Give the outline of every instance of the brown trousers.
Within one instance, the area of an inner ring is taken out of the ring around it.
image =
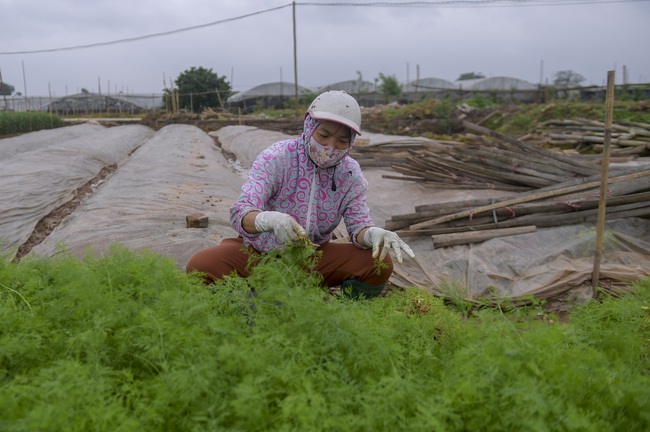
[[[353,279],[371,285],[382,285],[387,282],[393,270],[393,264],[389,254],[384,259],[385,266],[379,271],[375,268],[370,249],[361,249],[350,243],[331,243],[322,244],[318,249],[322,254],[314,270],[323,276],[324,284],[330,287],[340,286],[345,280]],[[247,277],[249,273],[246,269],[249,257],[244,250],[242,237],[224,239],[219,245],[196,252],[190,259],[186,267],[186,272],[197,271],[203,273],[207,282],[210,283],[220,279],[234,271],[241,277]],[[254,249],[249,247],[250,252],[257,253]]]

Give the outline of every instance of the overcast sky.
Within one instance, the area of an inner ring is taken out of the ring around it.
[[[608,70],[616,70],[616,83],[622,83],[625,69],[628,83],[650,82],[650,0],[495,0],[410,2],[402,0],[379,2],[322,0],[318,2],[296,2],[296,19],[298,84],[310,88],[358,78],[373,82],[381,73],[405,81],[433,77],[454,81],[463,73],[474,72],[490,77],[509,76],[535,83],[552,82],[557,71],[572,70],[587,78],[583,84],[605,85]],[[224,77],[236,91],[243,91],[263,83],[282,81],[294,83],[293,9],[290,0],[0,0],[0,70],[4,82],[27,96],[62,96],[79,92],[83,88],[101,92],[158,93],[181,73],[192,67],[205,67]],[[86,45],[96,46],[76,49],[66,49]]]

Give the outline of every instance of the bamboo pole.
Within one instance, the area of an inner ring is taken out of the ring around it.
[[[170,78],[171,97],[172,107],[172,111],[174,114],[178,113],[178,101],[177,90],[174,86],[173,80]]]
[[[519,203],[534,201],[561,195],[565,195],[597,187],[602,182],[596,179],[599,175],[574,180],[540,189],[532,192],[521,194],[512,198],[508,198],[497,203],[463,211],[453,214],[440,217],[435,219],[410,226],[410,229],[417,230],[430,227],[445,222],[466,217]],[[618,172],[616,176],[608,179],[608,183],[617,183],[648,176],[650,172],[649,168],[643,167],[640,168],[636,167],[631,169]]]
[[[601,261],[603,236],[606,213],[608,176],[610,144],[612,130],[614,90],[615,71],[608,71],[606,103],[606,117],[604,133],[605,133],[603,153],[602,172],[600,190],[600,198],[597,223],[596,240],[592,278],[592,298],[597,295],[597,289],[599,282],[600,265]]]
[[[495,238],[522,234],[536,232],[536,226],[524,226],[522,227],[476,231],[436,235],[432,235],[433,247],[437,248],[474,243],[480,243]]]
[[[48,104],[49,110],[50,128],[53,128],[53,122],[52,103],[52,99],[51,86],[49,82],[48,83],[48,88],[49,100]]]
[[[294,0],[292,3],[293,33],[293,43],[294,77],[294,87],[295,107],[297,118],[300,111],[299,95],[298,86],[298,78],[297,55],[297,47],[296,24],[296,3]]]
[[[567,135],[551,134],[548,136],[559,143],[566,141],[568,142],[574,140],[580,142],[602,144],[607,138],[598,136],[576,135],[572,137],[574,139],[567,139]],[[615,144],[621,146],[644,146],[648,144],[648,141],[639,140],[635,140],[625,139],[621,137],[611,140],[611,134],[609,140]]]
[[[166,111],[169,112],[169,95],[167,91],[167,84],[165,75],[163,72],[163,87],[165,91],[164,92],[164,98]]]
[[[464,120],[462,125],[466,128],[485,135],[494,137],[514,146],[525,154],[536,155],[543,158],[550,158],[555,160],[556,165],[561,167],[570,171],[574,171],[582,175],[592,175],[594,171],[594,167],[562,154],[548,151],[521,141],[509,136],[472,123]]]
[[[430,228],[415,230],[410,229],[406,230],[397,229],[396,233],[401,237],[417,237],[473,231],[478,231],[492,229],[503,229],[533,225],[539,228],[546,228],[587,223],[596,223],[598,218],[598,209],[588,209],[579,211],[551,214],[546,213],[525,215],[512,219],[503,220],[497,223],[488,220],[489,218],[474,219],[471,223],[461,226],[440,225],[436,228]],[[650,217],[650,205],[646,202],[630,203],[607,207],[607,215],[612,219],[623,219],[637,217]],[[480,224],[473,224],[480,221]]]

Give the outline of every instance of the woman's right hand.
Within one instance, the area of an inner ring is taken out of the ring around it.
[[[254,222],[255,228],[258,232],[268,232],[273,231],[277,239],[281,243],[286,243],[293,240],[296,240],[298,236],[306,236],[306,232],[302,226],[291,216],[282,212],[272,211],[262,211],[256,215]]]

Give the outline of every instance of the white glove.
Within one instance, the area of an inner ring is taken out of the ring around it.
[[[286,243],[292,240],[296,240],[299,235],[306,235],[306,232],[302,226],[291,216],[282,212],[270,211],[261,211],[256,217],[254,221],[256,230],[260,232],[273,231],[276,237],[280,243]]]
[[[377,258],[380,246],[383,245],[380,257],[382,261],[388,253],[391,248],[395,251],[399,263],[402,264],[402,257],[401,250],[405,251],[409,257],[414,258],[415,256],[412,250],[396,233],[377,227],[369,227],[364,234],[364,242],[368,245],[372,245],[372,257]]]

